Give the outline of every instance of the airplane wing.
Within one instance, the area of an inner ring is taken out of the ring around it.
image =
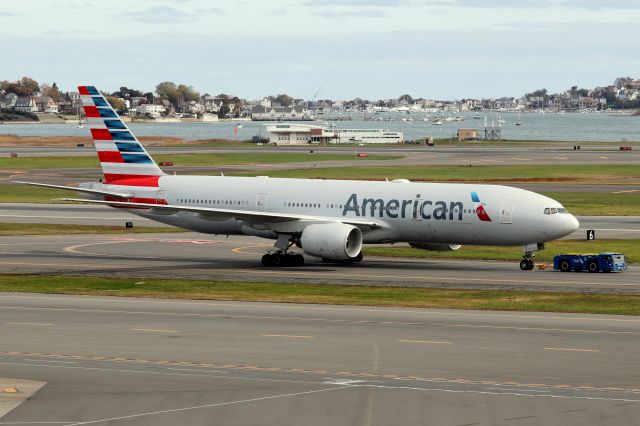
[[[13,183],[23,184],[35,186],[52,188],[57,189],[70,190],[78,192],[91,194],[111,196],[119,198],[130,198],[134,197],[134,194],[128,193],[124,193],[108,191],[92,189],[76,187],[39,183],[19,181],[13,181]]]
[[[223,220],[234,219],[253,223],[272,224],[297,221],[324,222],[339,222],[356,226],[360,228],[371,229],[384,227],[384,223],[369,220],[349,218],[338,218],[332,217],[266,212],[200,207],[146,203],[117,201],[111,201],[65,198],[60,200],[75,202],[107,205],[117,207],[141,209],[139,208],[149,209],[151,214],[169,215],[181,212],[195,213],[204,219],[215,220]]]

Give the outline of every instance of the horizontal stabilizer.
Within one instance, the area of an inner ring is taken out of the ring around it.
[[[118,198],[132,198],[134,195],[130,193],[122,193],[109,191],[67,186],[39,183],[19,181],[13,181],[13,183],[44,187],[66,190],[74,191],[84,193],[117,197]]]

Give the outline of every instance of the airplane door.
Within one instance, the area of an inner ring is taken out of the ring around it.
[[[260,211],[265,212],[266,210],[267,194],[265,193],[257,193],[256,200],[256,211]]]
[[[513,210],[513,203],[511,202],[503,202],[501,206],[500,215],[500,223],[505,224],[512,224]]]
[[[166,191],[164,190],[158,190],[156,196],[156,204],[168,204],[168,202],[166,199]]]

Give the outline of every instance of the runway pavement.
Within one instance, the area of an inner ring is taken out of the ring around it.
[[[0,377],[47,383],[28,400],[0,419],[0,424],[135,425],[409,425],[640,425],[639,318],[632,317],[357,307],[39,295],[0,293],[0,323],[3,329],[0,350]]]
[[[95,225],[123,226],[126,221],[133,221],[135,226],[152,226],[165,227],[166,225],[119,210],[114,209],[107,206],[98,206],[75,204],[46,204],[24,203],[0,203],[0,223],[37,223],[60,224]],[[598,239],[617,239],[640,238],[640,217],[636,216],[579,216],[580,228],[567,238],[574,239],[582,239],[586,237],[586,229],[594,229]]]
[[[428,259],[366,258],[362,264],[350,265],[327,264],[306,255],[307,264],[303,267],[297,268],[262,267],[259,258],[274,245],[272,241],[248,237],[220,237],[191,233],[179,234],[145,234],[0,237],[0,273],[66,274],[131,278],[144,277],[187,279],[351,284],[360,285],[411,286],[442,288],[493,289],[565,291],[587,293],[640,294],[640,271],[633,265],[626,273],[616,274],[563,273],[546,270],[520,271],[517,262],[462,261]]]

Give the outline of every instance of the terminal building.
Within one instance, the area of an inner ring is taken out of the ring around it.
[[[328,128],[317,125],[296,124],[282,123],[275,123],[265,125],[269,135],[269,142],[274,144],[283,145],[308,144],[315,143],[333,143],[335,144],[346,143],[369,144],[374,143],[404,143],[404,137],[402,132],[390,131],[379,129],[346,129]]]

